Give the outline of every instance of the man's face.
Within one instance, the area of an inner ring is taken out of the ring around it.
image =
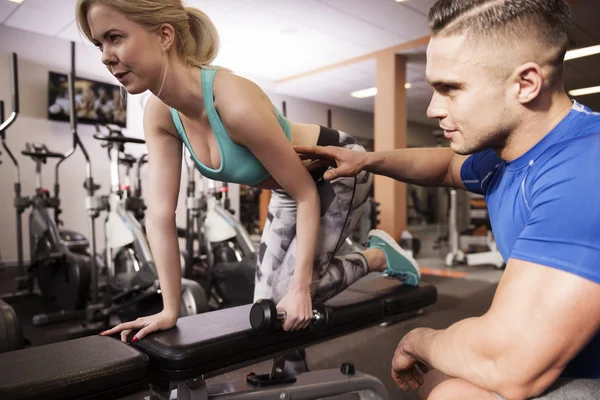
[[[430,40],[427,52],[426,78],[435,90],[427,112],[428,118],[437,119],[446,136],[451,142],[451,147],[456,153],[465,155],[472,154],[485,149],[502,147],[508,135],[514,128],[516,117],[513,104],[508,97],[506,63],[501,54],[496,54],[480,43],[468,43],[465,35],[442,37],[435,37]]]

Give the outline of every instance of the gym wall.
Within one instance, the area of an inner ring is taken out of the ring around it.
[[[33,195],[35,182],[33,161],[21,155],[26,142],[44,142],[52,151],[65,152],[73,146],[69,123],[47,120],[48,94],[48,71],[66,73],[70,71],[71,45],[69,41],[0,25],[0,99],[4,100],[7,116],[12,108],[10,69],[12,51],[19,55],[20,114],[16,122],[7,132],[7,143],[19,161],[21,173],[22,195]],[[273,93],[273,87],[266,83],[265,90],[277,107],[281,108],[282,102],[286,101],[288,117],[293,121],[327,125],[327,110],[332,109],[332,126],[360,138],[373,139],[373,114],[290,97]],[[83,186],[85,174],[83,153],[79,150],[60,167],[61,198],[64,226],[89,236],[87,217],[84,205],[85,193]],[[13,183],[16,176],[11,161],[3,151],[0,157],[0,219],[0,250],[3,260],[9,264],[17,258]],[[98,194],[105,194],[109,188],[109,167],[107,153],[91,135],[96,131],[93,125],[78,124],[78,130],[91,159],[94,178],[102,187]],[[81,77],[118,84],[101,62],[101,53],[91,45],[84,45],[85,39],[76,44],[76,74]],[[128,126],[126,132],[131,137],[143,137],[141,95],[128,97]],[[408,136],[409,145],[435,146],[430,127],[409,123]],[[177,216],[178,225],[185,226],[185,190],[186,172],[183,168]],[[43,168],[42,181],[44,187],[52,189],[54,182],[54,161],[50,160]],[[29,211],[23,214],[24,259],[29,259],[28,222]],[[239,186],[229,185],[233,208],[239,216]],[[96,222],[98,252],[103,250],[102,215]],[[145,151],[145,145],[128,145],[127,150],[137,157]],[[147,193],[146,177],[147,168],[143,168],[142,192]]]

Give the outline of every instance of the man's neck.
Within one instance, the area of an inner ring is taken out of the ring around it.
[[[529,109],[523,116],[516,129],[510,135],[507,139],[505,146],[497,151],[498,155],[505,161],[512,161],[520,157],[526,153],[531,149],[558,125],[569,113],[572,107],[572,103],[568,96],[563,92],[553,94],[546,104],[541,103]]]

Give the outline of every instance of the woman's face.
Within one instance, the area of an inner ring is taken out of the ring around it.
[[[142,93],[148,90],[156,91],[160,86],[165,59],[158,35],[150,32],[142,26],[130,20],[114,9],[106,5],[96,4],[91,7],[87,16],[94,44],[102,51],[102,61],[129,93],[134,94]]]

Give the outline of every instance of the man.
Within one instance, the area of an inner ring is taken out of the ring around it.
[[[565,383],[572,391],[585,384],[598,385],[600,376],[600,116],[568,98],[563,86],[563,61],[567,46],[567,28],[570,22],[570,8],[564,0],[439,0],[429,12],[431,39],[427,52],[427,78],[434,90],[427,116],[438,119],[452,149],[402,149],[385,152],[358,154],[332,147],[296,148],[302,157],[328,160],[334,168],[326,172],[325,179],[354,175],[364,170],[414,184],[460,188],[485,195],[495,238],[507,265],[489,311],[484,316],[462,320],[443,330],[419,328],[408,333],[398,345],[392,365],[392,376],[402,390],[417,389],[423,399],[524,399],[542,395],[545,400],[563,398],[556,386]]]

